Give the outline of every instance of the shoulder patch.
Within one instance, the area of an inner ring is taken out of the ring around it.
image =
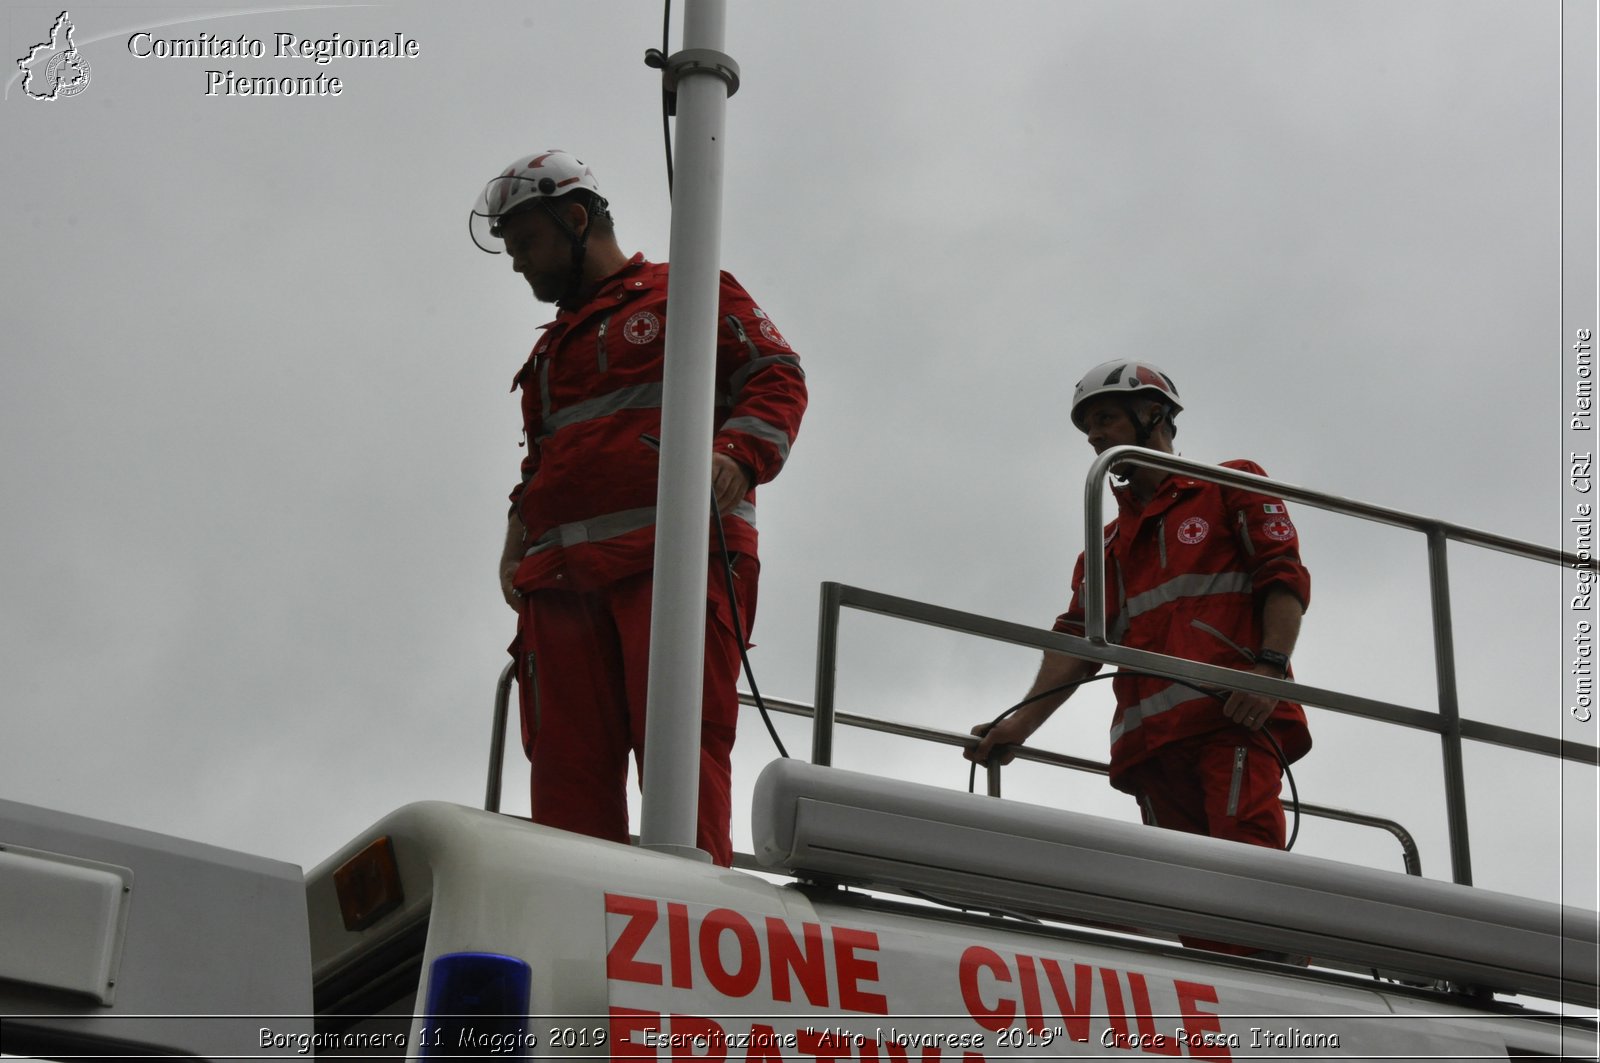
[[[1277,541],[1288,541],[1295,538],[1296,531],[1291,521],[1286,517],[1279,518],[1267,521],[1262,526],[1263,532],[1267,537]]]
[[[759,320],[759,330],[768,341],[785,349],[790,349],[790,345],[768,318],[758,310]]]

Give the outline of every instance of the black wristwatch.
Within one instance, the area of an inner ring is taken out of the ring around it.
[[[1287,678],[1289,671],[1290,658],[1287,654],[1274,650],[1262,648],[1256,655],[1256,663],[1269,665],[1278,669],[1283,677]]]

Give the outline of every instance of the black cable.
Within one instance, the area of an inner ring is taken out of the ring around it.
[[[998,724],[1011,714],[1032,703],[1063,692],[1072,691],[1085,684],[1114,677],[1118,672],[1099,674],[1057,686],[1027,697],[1004,710],[990,722],[985,732]],[[976,768],[979,762],[973,761],[969,770],[969,793],[975,793]]]
[[[672,194],[674,175],[672,140],[670,123],[671,107],[669,103],[670,94],[664,75],[662,91],[662,122],[665,150],[666,172],[669,195],[669,202]],[[665,0],[661,54],[664,60],[669,54],[671,7],[671,0]]]
[[[1297,787],[1286,757],[1280,745],[1267,727],[1263,725],[1261,732],[1271,745],[1282,768],[1290,790],[1291,805],[1294,810],[1293,823],[1285,847],[1285,851],[1291,851],[1297,838],[1300,822],[1300,811]]]
[[[744,671],[759,713],[780,755],[786,759],[790,757],[776,730],[760,693],[748,658],[743,623],[738,606],[733,562],[728,549],[720,513],[713,499],[712,510],[725,576],[729,604],[732,612],[736,638]]]
[[[1008,716],[1029,704],[1092,682],[1123,675],[1161,679],[1223,702],[1227,700],[1228,694],[1204,688],[1180,679],[1132,669],[1121,669],[1115,672],[1104,673],[1067,683],[1030,696],[1004,710],[989,723],[991,729]],[[1293,810],[1293,825],[1283,851],[1291,851],[1297,838],[1300,822],[1300,811],[1297,787],[1288,761],[1280,745],[1264,724],[1260,732],[1268,741],[1289,785]],[[974,760],[969,771],[969,793],[975,793],[976,769],[979,763]]]
[[[731,555],[728,549],[720,511],[713,496],[711,503],[711,518],[716,530],[720,556],[722,561],[726,588],[742,664],[760,715],[781,756],[786,759],[790,757],[773,724],[768,710],[760,694],[748,656],[745,644],[743,620],[738,607],[734,568]],[[641,435],[640,440],[659,454],[661,442],[655,435]]]

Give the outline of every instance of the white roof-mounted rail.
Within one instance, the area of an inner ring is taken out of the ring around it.
[[[757,782],[752,823],[756,856],[766,867],[827,879],[888,885],[989,909],[1006,908],[1070,920],[1095,920],[1213,938],[1510,993],[1523,993],[1595,1007],[1600,1001],[1595,945],[1600,929],[1595,912],[1311,857],[958,792],[786,760],[769,764]]]

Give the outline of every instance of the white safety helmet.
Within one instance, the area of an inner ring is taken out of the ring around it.
[[[1176,386],[1168,375],[1151,364],[1128,360],[1112,360],[1094,367],[1076,384],[1070,418],[1080,431],[1085,431],[1083,409],[1088,402],[1098,397],[1112,395],[1130,398],[1141,395],[1163,401],[1169,408],[1169,416],[1183,410]]]
[[[500,235],[500,221],[508,216],[530,208],[544,200],[557,198],[579,189],[588,191],[594,198],[593,214],[605,214],[607,204],[589,167],[570,153],[559,150],[549,150],[518,158],[498,176],[489,181],[475,203],[469,218],[469,231],[475,244],[488,253],[503,253],[504,245]]]

